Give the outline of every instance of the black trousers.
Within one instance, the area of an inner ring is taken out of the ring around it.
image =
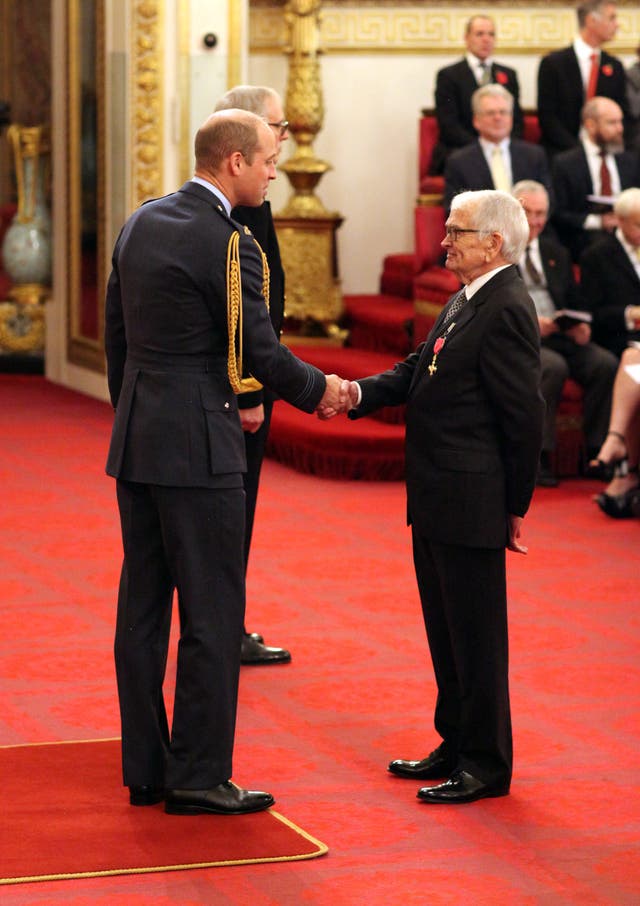
[[[241,487],[229,489],[173,488],[117,481],[124,556],[119,590],[115,645],[115,657],[122,730],[123,775],[125,785],[151,785],[175,789],[207,789],[231,778],[240,663],[240,646],[245,605],[243,548],[244,528],[244,491]],[[177,589],[180,624],[172,728],[169,734],[162,686],[166,668],[174,588]]]
[[[505,549],[480,549],[441,544],[425,539],[414,528],[413,535],[414,561],[427,635],[438,691],[435,713],[435,728],[443,740],[443,749],[459,770],[465,770],[484,782],[508,788],[512,772],[512,737],[508,680],[508,642]]]

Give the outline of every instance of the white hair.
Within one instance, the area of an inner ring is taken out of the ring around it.
[[[486,237],[497,231],[502,237],[502,255],[508,263],[515,264],[520,260],[529,239],[529,227],[525,213],[520,203],[507,192],[495,190],[464,191],[454,197],[451,207],[451,213],[462,208],[469,211],[473,228],[478,229],[481,237]]]
[[[619,217],[626,218],[637,212],[640,212],[640,188],[636,187],[632,187],[621,192],[614,204],[614,212]]]

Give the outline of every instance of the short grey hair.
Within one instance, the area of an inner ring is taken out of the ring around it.
[[[514,101],[514,97],[509,91],[499,84],[490,83],[477,88],[473,93],[471,99],[472,112],[476,116],[479,112],[481,101],[486,97],[496,97],[502,99],[508,106],[511,113],[513,113]]]
[[[577,6],[576,10],[579,28],[584,27],[588,15],[593,14],[597,16],[601,14],[602,8],[608,6],[617,6],[616,0],[586,0]]]
[[[524,194],[536,194],[543,195],[546,199],[548,205],[549,203],[549,194],[545,186],[541,183],[535,180],[529,179],[519,180],[512,188],[511,191],[512,196],[517,199]]]
[[[614,204],[614,212],[619,217],[626,218],[635,213],[640,212],[640,188],[636,187],[632,187],[621,192]]]
[[[520,203],[509,193],[496,190],[464,191],[454,197],[451,207],[451,214],[461,208],[469,210],[473,227],[478,230],[481,238],[496,232],[502,236],[502,254],[507,262],[515,265],[520,259],[529,240],[529,227],[525,213]]]
[[[280,102],[280,95],[274,90],[265,86],[239,85],[229,90],[219,99],[213,112],[226,109],[241,109],[254,113],[262,118],[266,117],[266,104],[268,99],[274,99]]]

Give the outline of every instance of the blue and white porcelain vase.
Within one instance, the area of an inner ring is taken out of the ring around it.
[[[2,247],[3,266],[13,283],[8,293],[12,300],[24,304],[37,304],[45,299],[51,282],[52,251],[51,234],[51,220],[46,201],[50,149],[47,128],[42,126],[30,127],[12,125],[8,130],[8,138],[14,150],[18,207],[16,214],[6,232]]]

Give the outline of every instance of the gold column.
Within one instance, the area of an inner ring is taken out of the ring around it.
[[[287,283],[286,313],[285,327],[287,333],[299,336],[326,337],[342,342],[346,336],[337,323],[343,311],[337,260],[336,233],[343,220],[340,214],[328,211],[315,193],[319,180],[332,167],[315,156],[312,144],[323,123],[324,112],[319,63],[319,26],[321,14],[321,0],[289,0],[285,8],[285,21],[288,33],[284,52],[290,57],[285,106],[289,127],[297,146],[293,155],[281,166],[294,190],[284,208],[274,216]]]

